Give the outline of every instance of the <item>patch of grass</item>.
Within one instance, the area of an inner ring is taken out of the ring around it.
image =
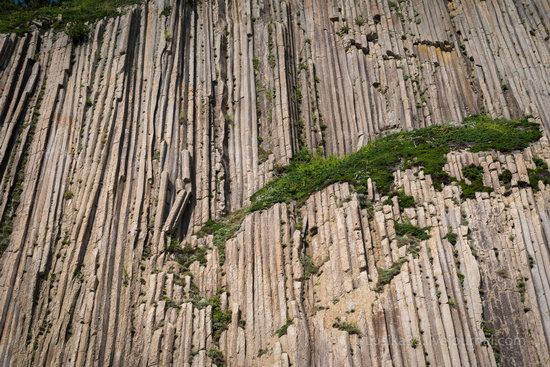
[[[385,269],[383,268],[377,268],[378,274],[378,281],[375,288],[375,292],[381,292],[386,284],[389,284],[394,277],[399,274],[401,270],[401,266],[406,262],[406,258],[401,258],[393,263],[390,267]]]
[[[204,247],[197,247],[195,248],[189,245],[184,246],[180,246],[179,241],[171,240],[167,248],[167,252],[174,254],[176,261],[180,264],[182,272],[186,272],[189,270],[189,266],[197,260],[202,266],[206,265],[207,261],[206,257],[207,249]]]
[[[431,175],[434,185],[439,188],[445,184],[450,183],[451,179],[443,170],[446,160],[446,154],[453,149],[468,149],[473,152],[492,150],[507,152],[526,148],[530,143],[538,140],[542,135],[538,125],[524,120],[508,120],[492,119],[486,116],[478,116],[465,119],[465,126],[439,125],[407,132],[396,133],[374,141],[370,143],[357,152],[343,158],[329,157],[325,158],[306,152],[299,153],[292,163],[283,169],[283,175],[269,183],[252,197],[251,211],[267,208],[278,202],[286,202],[297,201],[300,205],[313,193],[337,182],[349,182],[360,192],[365,190],[369,177],[375,182],[378,190],[383,193],[389,193],[393,184],[393,172],[400,168],[423,167],[425,173]],[[482,189],[482,185],[473,189]]]
[[[496,360],[498,366],[500,363],[500,350],[499,346],[495,344],[495,337],[494,339],[495,334],[494,330],[490,327],[489,327],[485,321],[481,321],[481,328],[483,332],[486,339],[486,343],[492,347],[494,356]]]
[[[307,280],[311,278],[311,276],[317,274],[317,273],[319,269],[313,262],[312,257],[306,254],[302,254],[304,255],[300,256],[300,261],[303,267],[304,271],[304,280]]]
[[[209,220],[201,229],[197,234],[200,237],[210,234],[214,236],[213,243],[219,249],[220,262],[222,265],[225,260],[225,242],[234,236],[234,234],[238,231],[245,216],[250,213],[250,210],[242,209],[234,212],[226,216],[217,220]]]
[[[409,223],[400,223],[396,222],[395,224],[396,236],[405,236],[414,238],[420,240],[429,240],[430,236],[427,228],[421,228],[413,225]]]
[[[493,191],[493,189],[489,187],[483,186],[483,168],[478,166],[473,165],[469,165],[463,168],[464,177],[466,177],[471,183],[469,186],[465,181],[461,181],[460,184],[462,191],[462,197],[466,199],[471,199],[475,198],[475,192],[485,192],[489,193]]]
[[[212,363],[218,366],[224,366],[225,364],[225,360],[223,352],[216,348],[213,348],[209,349],[207,354],[208,356],[212,361]]]
[[[511,184],[512,178],[512,174],[510,170],[506,169],[499,175],[499,181],[506,186]]]
[[[287,334],[288,327],[293,324],[292,320],[288,319],[286,323],[279,328],[276,332],[276,334],[279,338]]]
[[[65,31],[74,41],[79,42],[87,38],[89,31],[87,24],[93,23],[100,19],[120,14],[117,9],[122,6],[141,3],[141,0],[66,0],[62,1],[58,4],[49,4],[45,1],[32,0],[28,6],[19,6],[12,3],[12,0],[0,0],[0,33],[16,33],[20,34],[29,31],[32,20],[38,21],[43,29],[51,29]]]
[[[526,288],[526,284],[524,279],[520,277],[520,278],[517,279],[516,283],[516,287],[518,290],[520,294],[520,298],[522,303],[526,302],[525,301]]]
[[[391,193],[394,179],[393,173],[398,169],[422,167],[425,173],[431,175],[434,186],[439,189],[444,185],[450,183],[451,179],[443,170],[446,160],[446,154],[452,150],[467,149],[473,152],[493,150],[509,152],[526,148],[531,143],[540,139],[542,135],[538,124],[530,122],[525,119],[515,120],[493,119],[484,115],[468,117],[462,126],[439,125],[405,132],[395,133],[371,142],[360,150],[345,157],[323,157],[303,150],[296,155],[288,166],[276,168],[277,177],[253,195],[249,206],[215,221],[210,221],[199,231],[198,235],[214,234],[214,244],[220,249],[220,262],[224,259],[223,250],[225,242],[237,232],[245,216],[250,213],[268,208],[277,203],[285,203],[296,202],[298,206],[302,205],[310,195],[338,182],[348,182],[360,193],[366,191],[369,177],[375,184],[379,193]],[[491,190],[478,181],[478,185],[462,183],[464,197],[475,197],[475,192]],[[403,206],[411,204],[411,200],[402,195]],[[479,177],[473,170],[468,174],[472,177]]]
[[[406,194],[403,190],[398,190],[398,191],[390,193],[387,202],[385,203],[389,205],[391,204],[391,200],[393,197],[397,197],[398,199],[399,206],[402,208],[406,208],[413,207],[415,206],[415,202],[414,197],[411,196]]]
[[[65,200],[70,200],[74,197],[74,193],[70,190],[67,190],[65,191],[63,196]]]
[[[533,169],[528,169],[529,184],[536,192],[538,189],[538,182],[541,181],[546,185],[550,185],[550,173],[548,170],[548,166],[544,160],[538,157],[534,157],[533,160],[537,168]]]
[[[220,337],[223,331],[227,330],[228,326],[231,321],[232,314],[230,310],[225,310],[225,311],[221,309],[221,302],[220,298],[217,294],[209,299],[209,303],[212,307],[212,316],[213,342],[218,345]]]
[[[456,244],[458,240],[458,235],[456,233],[450,232],[444,237],[451,245],[456,245]]]
[[[337,328],[339,330],[344,331],[351,335],[361,335],[361,332],[358,327],[356,323],[345,321],[343,321],[338,318],[336,318],[336,319],[332,326],[333,328]]]

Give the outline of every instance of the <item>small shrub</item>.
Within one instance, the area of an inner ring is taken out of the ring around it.
[[[172,10],[172,7],[168,5],[167,7],[166,5],[160,14],[163,16],[167,16],[166,17],[170,15]]]
[[[511,184],[512,178],[512,174],[510,170],[506,169],[499,175],[499,181],[506,186]]]
[[[378,281],[374,291],[381,292],[386,284],[389,284],[394,277],[399,274],[401,270],[401,266],[406,262],[406,258],[401,258],[392,264],[390,267],[385,269],[381,268],[377,268],[378,274]]]
[[[534,190],[538,191],[538,182],[541,181],[546,185],[550,185],[550,173],[548,170],[548,166],[544,160],[538,157],[533,157],[533,161],[537,167],[534,169],[528,169],[529,184]]]
[[[308,280],[313,275],[317,274],[317,273],[319,269],[318,267],[314,265],[312,258],[308,255],[304,254],[300,256],[300,261],[303,267],[304,275],[304,280]]]
[[[225,360],[223,352],[216,348],[210,348],[208,352],[208,356],[212,361],[212,363],[218,365],[216,366],[221,366],[225,365]]]
[[[64,199],[69,200],[70,200],[74,197],[74,193],[72,191],[68,190],[66,190],[63,195]]]
[[[535,261],[532,255],[528,255],[528,263],[530,268],[532,269],[535,265]]]
[[[288,327],[293,324],[292,320],[288,319],[286,323],[279,328],[276,332],[276,334],[279,338],[287,334]]]
[[[493,191],[493,189],[489,187],[483,186],[483,168],[478,166],[470,165],[463,168],[463,173],[466,178],[471,181],[470,186],[463,181],[459,182],[462,189],[462,197],[466,199],[471,199],[475,198],[475,192],[485,192],[489,193]]]
[[[400,223],[396,222],[395,227],[396,235],[405,237],[414,238],[420,241],[423,240],[429,240],[430,236],[427,228],[421,228],[413,225],[409,223]]]
[[[456,245],[456,244],[458,240],[458,235],[456,233],[450,232],[444,237],[451,245]]]
[[[460,285],[463,286],[464,286],[465,276],[463,273],[459,272],[458,271],[457,276],[459,280]]]
[[[338,318],[337,317],[335,321],[332,326],[332,327],[342,331],[344,331],[351,335],[361,335],[361,332],[358,327],[356,323],[345,321],[343,321]]]
[[[526,288],[526,284],[523,278],[518,278],[516,282],[516,287],[518,290],[520,294],[520,298],[522,303],[526,302],[525,301]]]
[[[344,36],[344,35],[349,33],[350,29],[350,27],[346,25],[345,25],[340,28],[339,33],[340,36]]]
[[[361,26],[365,25],[366,21],[364,17],[360,15],[355,18],[355,24],[360,27],[363,27]]]
[[[415,349],[417,348],[419,344],[419,340],[416,338],[412,338],[411,343],[411,347]]]

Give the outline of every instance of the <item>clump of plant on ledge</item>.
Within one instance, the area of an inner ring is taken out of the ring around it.
[[[550,184],[550,173],[548,170],[548,166],[544,160],[539,157],[533,157],[533,161],[536,167],[535,169],[528,169],[529,184],[534,190],[538,190],[538,182],[541,181],[546,185]]]
[[[475,192],[485,192],[489,193],[493,191],[493,189],[489,187],[483,186],[483,168],[478,166],[473,165],[469,165],[463,168],[463,172],[464,176],[472,183],[469,186],[465,181],[461,181],[460,184],[462,191],[462,198],[468,199],[475,198]]]
[[[361,332],[356,323],[341,320],[340,318],[336,318],[336,319],[332,326],[335,328],[339,330],[344,331],[351,335],[361,335]]]

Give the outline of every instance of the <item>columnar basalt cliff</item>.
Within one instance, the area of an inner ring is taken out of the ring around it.
[[[0,366],[169,366],[425,366],[550,366],[550,173],[550,146],[546,135],[550,132],[550,2],[509,0],[151,0],[93,25],[88,41],[74,44],[65,34],[37,29],[23,35],[0,35]],[[524,150],[472,152],[460,146],[448,154],[445,170],[452,179],[440,189],[420,167],[395,167],[394,186],[408,200],[382,192],[373,181],[361,191],[347,183],[334,183],[312,194],[304,203],[283,202],[255,212],[247,211],[253,194],[277,176],[300,150],[342,157],[391,132],[461,121],[467,116],[481,113],[504,118],[525,118],[540,124],[544,136]],[[467,189],[476,166],[482,190],[465,195]]]

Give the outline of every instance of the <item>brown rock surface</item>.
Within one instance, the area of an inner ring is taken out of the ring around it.
[[[250,198],[302,147],[333,155],[349,154],[385,132],[456,121],[478,112],[507,117],[532,115],[550,132],[550,3],[546,0],[521,1],[505,0],[383,0],[230,0],[193,1],[153,0],[95,24],[89,41],[76,46],[62,33],[36,32],[21,36],[0,34],[0,220],[9,240],[0,260],[0,366],[122,365],[135,366],[210,366],[219,348],[228,366],[484,366],[550,366],[550,189],[541,184],[538,191],[522,186],[535,155],[550,162],[550,146],[546,138],[514,154],[450,152],[446,171],[460,179],[463,167],[473,163],[484,168],[484,185],[494,188],[494,193],[477,193],[475,199],[463,200],[456,184],[436,192],[429,176],[417,171],[397,171],[394,181],[416,200],[416,208],[400,208],[397,199],[390,204],[370,185],[367,203],[346,184],[336,184],[312,195],[302,207],[285,203],[248,215],[234,238],[227,241],[223,255],[209,235],[200,239],[196,232],[208,221],[248,205]],[[418,257],[399,246],[394,223],[403,219],[430,229],[431,239],[420,243]],[[170,250],[181,243],[197,256],[184,272]],[[379,272],[405,257],[393,281],[376,291]],[[508,168],[512,174],[512,187],[504,187],[497,176]],[[218,318],[228,316],[227,329],[219,333]],[[454,246],[446,236],[451,232],[458,235]]]

